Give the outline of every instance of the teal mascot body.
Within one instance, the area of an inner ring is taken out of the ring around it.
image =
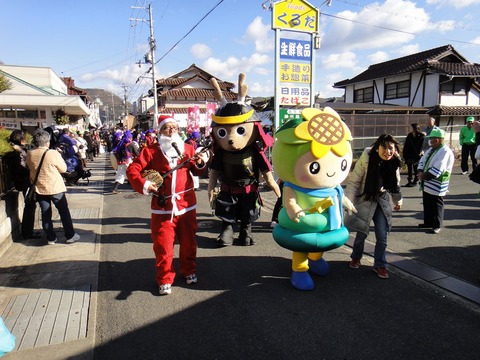
[[[352,163],[351,135],[349,130],[334,110],[327,108],[322,110],[311,108],[302,110],[302,118],[298,120],[290,120],[277,130],[272,153],[273,166],[279,178],[284,182],[283,193],[283,207],[279,215],[279,221],[273,231],[273,238],[281,246],[293,251],[291,285],[298,290],[313,290],[314,284],[309,272],[319,275],[326,275],[329,270],[328,264],[323,257],[323,252],[343,246],[348,239],[349,234],[343,222],[343,210],[355,211],[352,202],[344,196],[341,184],[347,177]]]

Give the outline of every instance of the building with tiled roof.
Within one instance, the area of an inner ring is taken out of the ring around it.
[[[186,127],[188,114],[188,108],[198,106],[200,113],[200,121],[201,125],[205,125],[207,120],[206,109],[208,103],[213,103],[217,104],[214,94],[214,89],[209,82],[212,77],[216,79],[223,93],[224,98],[228,101],[236,100],[238,95],[233,91],[235,84],[224,81],[200,68],[193,63],[189,68],[167,78],[157,80],[157,90],[158,114],[174,115],[182,127]],[[146,108],[138,107],[140,115],[138,116],[140,127],[143,129],[154,127],[152,113],[153,115],[153,98]]]
[[[376,131],[375,126],[383,117],[392,119],[396,124],[388,123],[382,127],[381,131],[393,129],[402,135],[409,131],[409,123],[415,122],[424,123],[429,115],[435,117],[437,125],[448,131],[450,146],[455,147],[457,143],[459,129],[464,126],[466,116],[473,116],[480,120],[480,64],[469,62],[449,44],[440,47],[420,52],[369,66],[366,70],[352,78],[343,80],[335,83],[334,88],[344,89],[344,103],[334,103],[330,106],[344,114],[349,126],[370,129],[372,133]],[[354,114],[364,114],[365,122],[361,124],[358,117]],[[394,117],[393,114],[405,114],[402,118]]]
[[[341,88],[345,90],[345,103],[361,103],[384,104],[413,107],[417,108],[422,107],[432,111],[443,106],[452,111],[452,115],[456,114],[455,106],[470,107],[477,113],[467,115],[480,115],[476,107],[480,107],[480,64],[470,63],[450,45],[447,45],[369,66],[367,70],[350,79],[343,80],[334,84],[334,88]],[[444,112],[440,115],[451,115]]]

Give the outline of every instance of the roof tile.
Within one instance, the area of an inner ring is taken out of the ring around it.
[[[444,73],[448,75],[477,76],[480,75],[480,64],[473,64],[469,63],[450,45],[447,45],[380,63],[371,65],[368,69],[351,79],[343,80],[334,84],[334,87],[341,88],[354,83],[404,74],[424,69]],[[453,55],[448,58],[448,62],[438,61],[449,55]]]

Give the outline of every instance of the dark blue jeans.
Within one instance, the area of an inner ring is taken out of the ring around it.
[[[52,217],[52,202],[58,210],[63,227],[66,239],[72,238],[75,234],[75,232],[65,193],[58,193],[60,194],[48,195],[41,195],[37,194],[37,200],[41,208],[42,222],[42,227],[46,234],[48,241],[53,241],[57,238],[53,228]]]
[[[388,222],[380,206],[381,205],[377,205],[373,218],[376,241],[374,253],[374,268],[385,267],[387,263],[386,258],[387,237],[388,233]],[[365,241],[367,237],[367,234],[361,232],[357,232],[354,242],[353,248],[351,256],[352,259],[361,259],[363,254]]]

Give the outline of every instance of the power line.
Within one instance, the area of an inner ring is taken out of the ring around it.
[[[192,32],[202,21],[220,5],[224,0],[220,0],[217,4],[204,15],[190,30],[181,38],[163,55],[157,60],[154,62],[156,63],[151,66],[153,66],[157,64],[169,54],[174,48]],[[149,70],[148,70],[138,77],[137,82],[143,77],[150,72],[152,68],[150,66]]]
[[[325,16],[333,18],[351,22],[363,25],[365,25],[386,30],[402,33],[421,37],[440,39],[437,37],[433,36],[429,36],[397,29],[389,28],[389,27],[371,24],[359,21],[341,17],[336,15],[326,14],[328,13],[322,13],[322,16]],[[471,45],[480,45],[480,44],[466,41],[450,39],[440,38],[441,39],[446,41]]]
[[[220,5],[224,0],[220,0],[217,4],[200,19],[184,36],[179,40],[162,56],[156,61],[154,65],[155,65],[159,62],[166,56],[183,40],[199,25],[202,21]]]
[[[383,13],[394,16],[399,17],[416,20],[422,22],[429,24],[432,23],[424,18],[417,17],[407,14],[396,12],[386,10],[376,6],[367,5],[363,5],[358,3],[351,2],[346,0],[336,0],[336,2],[342,2],[346,4],[358,7],[369,10]],[[473,29],[469,27],[461,26],[451,26],[448,28],[454,29],[458,29],[473,32],[480,32],[480,29]]]

